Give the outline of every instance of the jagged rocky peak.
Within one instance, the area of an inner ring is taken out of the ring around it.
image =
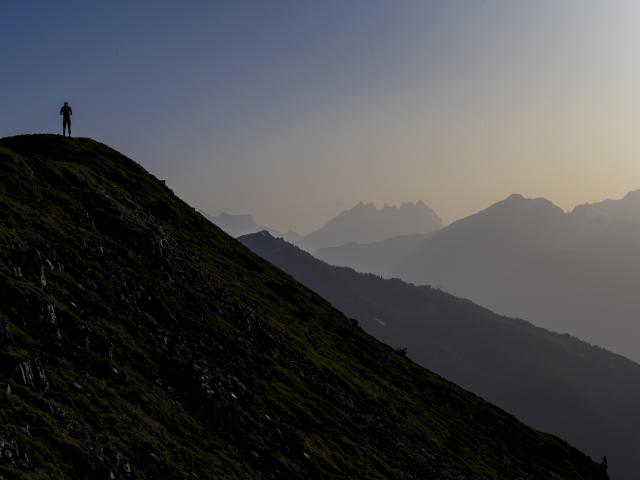
[[[422,202],[412,203],[403,203],[394,207],[386,204],[379,208],[373,203],[360,202],[352,208],[342,212],[319,229],[301,238],[297,243],[309,250],[338,246],[353,242],[360,243],[370,243],[408,234],[421,233],[427,233],[442,228],[443,224],[439,216]]]

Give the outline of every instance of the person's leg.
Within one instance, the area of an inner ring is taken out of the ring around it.
[[[63,137],[65,136],[66,132],[66,121],[63,117]]]
[[[71,137],[71,120],[69,117],[68,122],[68,136]]]

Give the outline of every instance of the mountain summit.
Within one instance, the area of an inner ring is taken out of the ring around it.
[[[348,478],[395,479],[607,479],[604,468],[562,441],[529,428],[501,410],[409,361],[404,355],[373,339],[328,303],[218,229],[133,161],[94,140],[37,135],[0,139],[0,449],[0,477],[7,479],[219,479],[313,479]]]
[[[363,243],[369,243],[407,234],[426,233],[440,229],[443,225],[442,221],[436,213],[421,201],[414,203],[404,203],[399,206],[391,206],[385,205],[381,208],[377,208],[373,203],[359,203],[351,209],[344,211],[317,230],[300,239],[298,243],[307,250],[314,250],[319,248],[334,247],[352,242]]]

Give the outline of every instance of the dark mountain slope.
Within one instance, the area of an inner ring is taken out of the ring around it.
[[[420,367],[363,332],[329,304],[219,230],[131,160],[94,141],[41,135],[0,139],[0,343],[0,413],[1,477],[15,479],[323,478],[494,479],[602,479],[602,468],[561,440],[533,430],[502,411]]]
[[[638,477],[636,465],[640,450],[640,365],[600,348],[591,346],[567,335],[560,335],[519,320],[503,317],[470,302],[429,287],[416,287],[396,279],[386,280],[376,276],[358,273],[351,269],[329,266],[290,244],[262,232],[239,239],[255,252],[286,271],[331,302],[348,315],[356,319],[365,330],[395,347],[407,347],[410,358],[495,403],[533,426],[556,434],[596,457],[607,455],[611,463],[612,478],[633,480]]]

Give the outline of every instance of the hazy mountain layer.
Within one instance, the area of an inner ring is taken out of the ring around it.
[[[243,214],[234,214],[222,213],[214,217],[205,213],[204,215],[211,220],[220,228],[232,237],[236,238],[240,236],[266,230],[270,232],[274,236],[278,238],[283,238],[290,242],[297,242],[301,236],[295,232],[291,231],[284,233],[257,224],[251,215]]]
[[[403,235],[418,233],[426,233],[440,229],[443,225],[437,214],[420,201],[414,204],[406,202],[398,207],[385,205],[381,210],[371,203],[366,204],[360,203],[351,209],[343,212],[317,230],[299,239],[299,245],[310,251],[322,248],[338,246],[351,242],[368,243]]]
[[[384,276],[391,270],[410,255],[418,251],[432,233],[425,234],[415,234],[400,236],[377,242],[367,243],[350,243],[336,247],[323,248],[312,252],[314,256],[332,265],[343,266],[348,266],[360,272],[373,273]]]
[[[469,298],[503,314],[523,317],[540,326],[573,334],[636,360],[640,360],[640,296],[636,293],[640,281],[640,223],[598,215],[590,216],[584,208],[567,215],[544,199],[529,200],[519,196],[513,196],[481,212],[454,223],[430,237],[421,248],[388,273],[418,284],[437,285],[452,293]]]
[[[605,221],[618,220],[636,222],[640,222],[640,189],[629,193],[622,199],[613,200],[611,199],[597,203],[580,205],[576,207],[572,213],[575,216],[581,216],[588,217],[592,219],[604,219]]]
[[[428,371],[363,332],[328,303],[218,229],[130,159],[94,141],[41,135],[0,139],[0,441],[0,475],[6,479],[211,479],[215,478],[524,479],[603,479],[602,467],[557,438],[533,430],[497,408]]]
[[[558,435],[596,457],[609,456],[612,478],[630,480],[637,478],[637,460],[640,452],[640,365],[603,349],[589,345],[573,337],[557,334],[523,321],[500,316],[470,302],[429,287],[416,287],[397,280],[386,280],[374,275],[358,273],[351,269],[329,266],[296,247],[263,232],[240,238],[252,250],[286,271],[357,320],[366,331],[395,347],[406,347],[412,359],[504,408],[530,424]]]
[[[264,230],[269,230],[268,228],[257,225],[251,215],[243,214],[232,214],[222,213],[216,216],[206,215],[209,218],[220,228],[232,237],[236,237]]]

